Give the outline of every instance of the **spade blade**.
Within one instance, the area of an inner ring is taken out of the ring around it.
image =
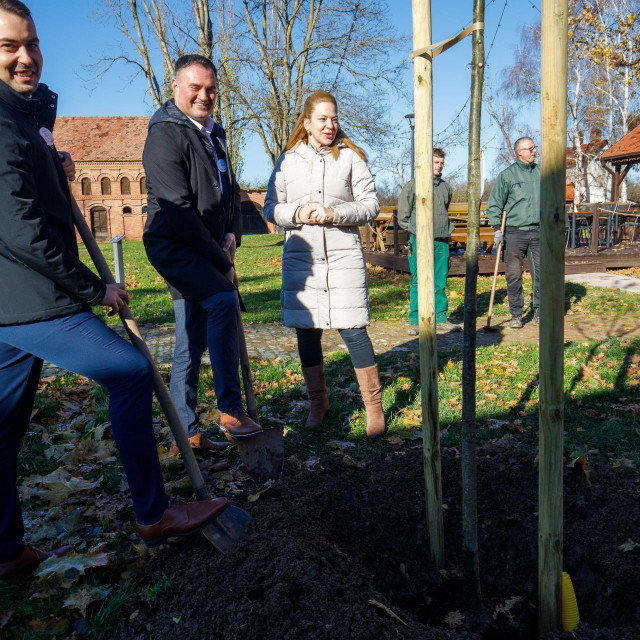
[[[235,439],[242,462],[250,476],[255,480],[261,482],[269,478],[278,479],[282,474],[284,459],[283,428],[269,428],[251,437]]]
[[[251,520],[251,516],[245,511],[238,507],[228,505],[207,524],[203,527],[202,532],[207,539],[223,554],[229,553],[245,532],[247,525]]]

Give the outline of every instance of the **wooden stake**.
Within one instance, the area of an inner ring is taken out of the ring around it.
[[[539,632],[541,636],[561,629],[562,620],[563,495],[563,433],[564,391],[563,384],[564,292],[566,136],[567,86],[567,0],[542,0],[541,122],[541,227],[540,376],[539,524]]]
[[[480,586],[477,526],[477,472],[476,449],[476,336],[477,314],[477,289],[481,184],[481,151],[480,146],[482,94],[484,75],[484,29],[473,32],[470,116],[469,122],[468,169],[468,214],[464,311],[463,363],[462,386],[462,431],[461,436],[463,544],[464,584],[467,605],[472,611],[479,612],[482,606],[482,599]],[[474,0],[474,23],[484,23],[485,0]]]
[[[434,260],[433,203],[433,164],[432,155],[433,133],[432,94],[432,59],[428,56],[416,56],[414,60],[415,165],[417,266],[418,282],[419,338],[423,437],[423,456],[425,480],[426,513],[431,559],[438,568],[444,567],[440,441],[438,406]],[[431,45],[431,0],[413,0],[413,25],[414,51]]]

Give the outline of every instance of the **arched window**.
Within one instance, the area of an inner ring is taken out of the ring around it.
[[[142,177],[140,180],[140,193],[143,194],[147,194],[146,177]]]
[[[125,177],[123,177],[120,182],[121,192],[122,195],[129,195],[131,192],[130,182],[129,178]]]
[[[86,177],[81,180],[81,189],[82,195],[91,195],[92,192],[91,187],[91,180]]]
[[[147,206],[143,206],[142,209],[142,214],[147,214],[147,208],[148,210]]]
[[[128,206],[124,206],[126,207],[123,207],[123,211],[122,211],[124,215],[131,214],[132,212],[132,208]]]
[[[105,177],[101,179],[101,191],[102,195],[110,195],[111,193],[111,183],[109,178]]]

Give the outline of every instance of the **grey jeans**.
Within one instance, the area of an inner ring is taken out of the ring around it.
[[[522,284],[523,259],[527,257],[528,266],[533,278],[533,308],[538,310],[540,302],[540,235],[539,230],[511,230],[507,229],[505,235],[505,256],[507,289],[510,312],[512,316],[521,316],[524,304]]]

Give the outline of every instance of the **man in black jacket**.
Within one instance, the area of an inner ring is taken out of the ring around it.
[[[211,61],[200,55],[186,55],[177,60],[172,84],[175,98],[165,103],[152,117],[143,156],[148,192],[148,218],[144,234],[144,242],[149,260],[167,282],[174,302],[176,337],[171,379],[171,394],[193,448],[215,450],[221,447],[200,433],[196,407],[200,360],[208,346],[221,428],[235,437],[246,437],[261,432],[261,427],[249,417],[243,407],[238,369],[239,365],[237,280],[233,264],[236,249],[241,237],[241,219],[239,191],[227,157],[225,132],[211,117],[217,94],[216,68]]]
[[[160,544],[173,535],[183,535],[197,531],[228,504],[225,498],[189,504],[171,501],[166,497],[152,426],[152,369],[146,358],[91,313],[90,305],[105,305],[117,312],[130,298],[122,285],[105,284],[80,261],[72,219],[72,207],[66,177],[51,134],[55,120],[57,96],[39,81],[43,62],[36,30],[29,9],[20,0],[0,0],[0,263],[0,579],[33,570],[51,554],[23,542],[24,529],[16,483],[19,444],[28,427],[43,360],[97,381],[109,389],[111,427],[128,480],[136,515],[138,533],[148,545]]]

